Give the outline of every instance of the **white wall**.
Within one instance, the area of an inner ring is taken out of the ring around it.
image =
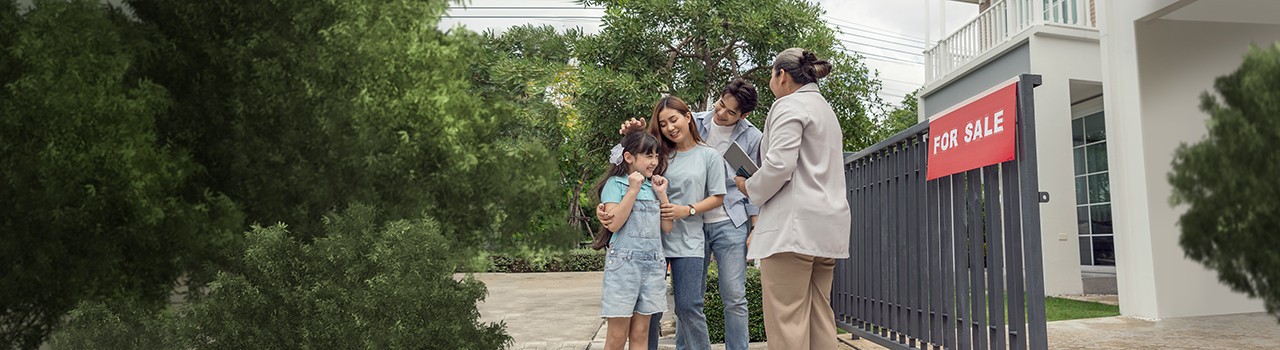
[[[1037,136],[1037,149],[1040,190],[1050,192],[1051,202],[1041,204],[1041,218],[1045,287],[1045,292],[1050,295],[1079,294],[1083,291],[1080,264],[1075,202],[1074,163],[1072,145],[1070,80],[1102,81],[1100,64],[1100,51],[1097,41],[1058,36],[1042,32],[1031,37],[1031,72],[1042,75],[1043,84],[1035,89],[1035,101]]]
[[[1178,242],[1180,231],[1176,224],[1184,209],[1167,206],[1172,190],[1164,175],[1169,173],[1173,152],[1181,143],[1201,140],[1206,132],[1204,122],[1209,116],[1198,109],[1201,93],[1212,89],[1214,78],[1234,72],[1251,43],[1269,45],[1280,39],[1280,26],[1183,21],[1156,20],[1137,25],[1139,69],[1143,121],[1148,127],[1144,133],[1145,165],[1151,176],[1147,182],[1153,257],[1156,265],[1157,292],[1161,295],[1157,313],[1161,318],[1263,311],[1262,302],[1231,291],[1219,282],[1215,273],[1196,262],[1187,259]]]
[[[1226,74],[1239,65],[1245,47],[1250,41],[1269,42],[1280,38],[1280,26],[1271,26],[1159,20],[1142,20],[1180,1],[1170,0],[1128,0],[1124,1],[1104,1],[1100,14],[1106,116],[1114,218],[1116,231],[1117,276],[1122,314],[1152,319],[1262,311],[1262,303],[1231,291],[1219,283],[1214,273],[1185,257],[1177,242],[1179,233],[1176,221],[1182,210],[1168,206],[1170,188],[1166,179],[1173,151],[1179,143],[1199,140],[1205,133],[1203,121],[1208,117],[1197,109],[1199,93],[1210,89],[1214,78]]]

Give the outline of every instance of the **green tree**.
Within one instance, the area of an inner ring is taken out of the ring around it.
[[[281,224],[268,227],[255,227],[245,234],[247,248],[238,259],[244,270],[220,274],[210,286],[209,296],[169,312],[155,313],[129,303],[87,303],[73,314],[69,325],[53,339],[56,348],[93,349],[143,348],[154,349],[403,349],[412,348],[485,350],[502,348],[511,342],[501,323],[480,323],[475,303],[484,299],[485,286],[471,277],[454,278],[452,272],[459,260],[453,250],[459,248],[441,233],[441,225],[431,220],[404,220],[378,224],[380,216],[369,207],[357,205],[340,215],[329,215],[322,221],[326,234],[308,242],[300,242]]]
[[[13,1],[3,1],[0,27],[7,35],[0,36],[1,112],[5,207],[0,258],[10,268],[0,290],[0,330],[6,347],[34,348],[79,301],[137,299],[147,308],[159,308],[178,277],[186,275],[198,285],[211,280],[214,272],[243,275],[251,266],[238,257],[244,239],[233,232],[253,223],[291,222],[290,237],[305,245],[325,235],[320,218],[360,201],[378,208],[373,223],[431,217],[450,248],[438,258],[442,265],[480,249],[555,241],[559,231],[529,227],[557,199],[555,158],[542,141],[512,129],[504,120],[526,106],[500,100],[473,84],[473,58],[488,54],[481,35],[460,30],[443,33],[434,28],[449,1],[219,1],[135,0],[122,9],[106,9],[93,0],[77,1],[35,1],[34,11],[19,13]],[[471,329],[440,321],[437,334],[465,334]]]
[[[473,58],[486,55],[482,36],[462,30],[440,33],[435,25],[450,1],[359,2],[302,0],[197,2],[174,0],[130,0],[141,22],[156,27],[166,50],[151,61],[149,73],[170,90],[177,103],[159,122],[168,141],[190,151],[206,168],[196,183],[225,193],[241,207],[250,223],[296,222],[292,232],[305,239],[320,232],[314,224],[321,216],[357,201],[376,205],[387,219],[416,218],[425,213],[438,219],[446,235],[466,246],[510,245],[536,214],[555,201],[555,162],[548,150],[533,139],[504,136],[503,118],[519,113],[514,104],[487,99],[471,81]]]
[[[773,99],[768,87],[770,66],[776,53],[791,47],[799,47],[811,50],[834,64],[836,69],[822,83],[823,94],[832,103],[845,133],[845,149],[856,150],[871,144],[876,126],[871,117],[880,103],[876,93],[881,88],[872,73],[855,57],[845,53],[833,30],[821,20],[822,10],[818,5],[800,0],[735,1],[713,0],[672,1],[668,0],[621,1],[615,0],[589,0],[588,4],[606,6],[604,31],[579,45],[579,56],[584,67],[603,69],[643,84],[650,91],[673,94],[689,102],[694,110],[705,110],[725,83],[737,77],[749,78],[759,89],[760,107],[748,117],[761,127]],[[584,119],[606,119],[616,129],[618,122],[632,116],[648,116],[647,108],[634,110],[607,110],[600,114],[583,110]],[[651,94],[650,100],[656,100],[658,94]]]
[[[886,139],[906,129],[919,123],[918,101],[917,98],[918,90],[905,96],[898,106],[891,111],[884,120],[882,120],[876,137],[877,141]]]
[[[168,295],[171,285],[183,270],[194,270],[225,249],[239,222],[233,222],[235,208],[222,196],[206,193],[183,197],[178,190],[200,169],[189,156],[160,142],[154,122],[171,105],[166,89],[136,73],[137,53],[149,46],[144,40],[128,35],[130,25],[120,11],[102,8],[97,1],[35,1],[35,8],[19,16],[14,1],[4,1],[0,8],[0,82],[0,192],[0,266],[6,266],[0,289],[0,348],[35,348],[79,300],[98,297],[143,296],[156,305]]]
[[[574,62],[575,46],[584,35],[577,29],[559,32],[552,26],[523,25],[508,28],[500,35],[491,31],[484,34],[486,51],[494,53],[475,66],[475,85],[490,95],[490,100],[511,102],[517,106],[515,115],[502,119],[506,125],[502,128],[513,136],[534,140],[546,146],[558,165],[560,198],[539,217],[538,225],[548,230],[562,229],[567,224],[579,232],[590,233],[590,224],[575,201],[569,199],[573,188],[578,187],[583,180],[583,159],[588,152],[583,147],[583,129],[574,99],[580,87],[580,73]],[[563,242],[550,242],[552,246],[562,247],[570,245]],[[581,235],[564,235],[566,239],[581,239]]]
[[[1172,205],[1185,205],[1186,211],[1178,221],[1182,232],[1179,242],[1187,256],[1217,271],[1219,279],[1233,289],[1264,300],[1267,311],[1280,317],[1280,240],[1275,232],[1280,223],[1280,185],[1273,175],[1280,172],[1280,158],[1273,155],[1280,144],[1280,78],[1280,43],[1264,48],[1251,47],[1237,71],[1215,80],[1214,88],[1221,99],[1207,92],[1201,95],[1201,109],[1210,115],[1207,136],[1196,144],[1182,144],[1176,151],[1168,179],[1173,188]]]

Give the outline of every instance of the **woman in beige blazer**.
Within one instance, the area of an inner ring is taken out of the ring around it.
[[[766,331],[769,349],[837,349],[834,315],[830,302],[835,259],[849,257],[850,210],[845,195],[841,129],[832,107],[819,92],[818,80],[829,74],[833,66],[805,49],[791,48],[777,54],[773,65],[770,88],[777,99],[769,110],[760,150],[762,159],[759,170],[750,178],[736,177],[738,188],[760,207],[758,225],[748,248],[748,259],[761,259],[763,298]]]

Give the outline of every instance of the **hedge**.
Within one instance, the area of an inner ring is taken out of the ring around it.
[[[758,269],[750,267],[747,269],[746,288],[746,297],[748,305],[748,325],[750,342],[762,342],[766,341],[763,315],[760,273]],[[706,280],[707,290],[706,288],[704,311],[706,315],[708,329],[712,343],[724,343],[724,320],[723,305],[718,288],[718,273],[714,263],[712,264]]]
[[[604,263],[604,251],[599,251],[588,249],[574,249],[563,253],[547,256],[521,256],[497,254],[488,256],[489,266],[487,272],[521,273],[536,272],[570,272],[593,271],[603,271]]]

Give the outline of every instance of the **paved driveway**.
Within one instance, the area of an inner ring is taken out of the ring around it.
[[[586,349],[600,329],[603,322],[599,315],[602,272],[566,272],[562,273],[491,273],[475,274],[476,278],[486,284],[489,294],[485,301],[477,304],[483,322],[505,321],[508,334],[514,338],[515,344],[511,349]]]

